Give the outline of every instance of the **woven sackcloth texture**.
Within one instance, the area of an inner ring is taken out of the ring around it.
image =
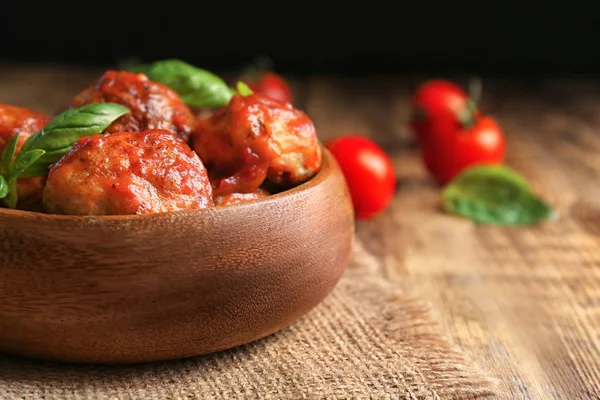
[[[83,399],[314,399],[470,399],[493,396],[494,383],[451,346],[441,335],[429,315],[427,307],[420,301],[405,296],[383,278],[378,261],[356,241],[350,266],[337,286],[324,302],[287,329],[257,342],[234,349],[206,356],[174,361],[130,366],[76,366],[30,361],[15,357],[0,356],[0,399],[78,400]]]

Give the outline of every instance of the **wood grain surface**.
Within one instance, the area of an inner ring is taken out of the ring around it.
[[[316,76],[297,83],[298,105],[312,117],[322,140],[343,133],[361,133],[371,136],[390,153],[398,172],[400,190],[386,213],[372,221],[357,223],[357,233],[369,249],[385,263],[390,279],[406,290],[431,302],[436,316],[452,341],[500,381],[501,399],[600,399],[600,190],[598,183],[600,170],[600,82],[592,78],[560,79],[551,77],[526,81],[514,79],[484,80],[483,110],[495,116],[508,135],[508,164],[525,175],[536,189],[558,209],[562,219],[539,227],[513,228],[476,226],[468,221],[443,214],[440,210],[439,189],[426,175],[407,128],[409,96],[420,77],[399,77],[385,76],[341,79],[329,76]],[[95,73],[49,66],[28,67],[0,65],[0,101],[27,106],[50,112],[91,79]],[[454,77],[459,83],[467,82],[463,77]]]

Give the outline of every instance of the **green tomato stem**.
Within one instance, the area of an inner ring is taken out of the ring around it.
[[[459,111],[457,117],[458,120],[464,128],[471,128],[475,126],[477,121],[475,114],[477,110],[477,105],[472,99],[468,99],[466,107]]]

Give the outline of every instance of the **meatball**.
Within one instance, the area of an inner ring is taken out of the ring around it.
[[[172,132],[187,140],[195,125],[195,118],[191,111],[180,99],[177,93],[165,85],[152,81],[143,73],[138,74],[125,71],[108,70],[93,85],[76,95],[69,104],[70,108],[75,108],[94,103],[111,102],[123,105],[130,109],[131,113],[124,115],[108,127],[104,132],[109,133],[122,131],[133,132],[154,129],[164,129]]]
[[[321,157],[321,150],[313,123],[306,114],[287,103],[280,102],[265,95],[256,93],[249,96],[234,95],[229,104],[207,119],[199,120],[196,129],[191,138],[192,146],[207,166],[215,195],[254,192],[266,179],[275,186],[285,188],[297,185],[311,178],[320,169]]]
[[[50,170],[43,195],[44,210],[49,213],[79,215],[105,215],[144,214],[183,210],[199,209],[213,206],[212,191],[205,167],[197,154],[174,134],[165,130],[149,130],[138,132],[117,132],[82,138]]]
[[[235,193],[219,196],[215,196],[214,201],[216,206],[225,206],[243,203],[254,200],[258,199],[263,198],[269,195],[267,191],[259,187],[256,191],[247,193]]]
[[[17,144],[17,153],[28,138],[43,128],[51,119],[51,117],[38,113],[26,108],[8,105],[0,104],[0,153],[8,142],[18,131],[20,134]],[[33,178],[17,179],[17,192],[19,197],[17,208],[27,210],[37,210],[41,202],[45,177],[37,177]]]

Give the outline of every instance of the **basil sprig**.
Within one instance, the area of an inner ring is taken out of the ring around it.
[[[555,218],[557,214],[550,205],[536,195],[523,177],[508,167],[501,165],[478,165],[470,168],[463,172],[444,188],[442,194],[443,209],[447,212],[469,218],[478,223],[485,224],[514,225],[523,225],[534,224],[543,220]]]
[[[182,101],[188,105],[203,108],[209,108],[220,107],[228,104],[231,98],[236,92],[234,89],[230,88],[224,80],[218,76],[204,69],[198,68],[181,60],[175,59],[167,59],[147,64],[143,64],[129,69],[130,72],[140,73],[144,73],[149,79],[166,85],[178,93]]]
[[[96,135],[101,133],[116,120],[130,111],[127,107],[112,103],[96,103],[65,111],[54,118],[41,130],[27,139],[21,148],[19,154],[15,156],[19,133],[15,134],[6,145],[0,157],[0,197],[8,208],[15,208],[18,200],[16,182],[18,178],[29,178],[47,175],[50,165],[61,159],[81,137]]]

